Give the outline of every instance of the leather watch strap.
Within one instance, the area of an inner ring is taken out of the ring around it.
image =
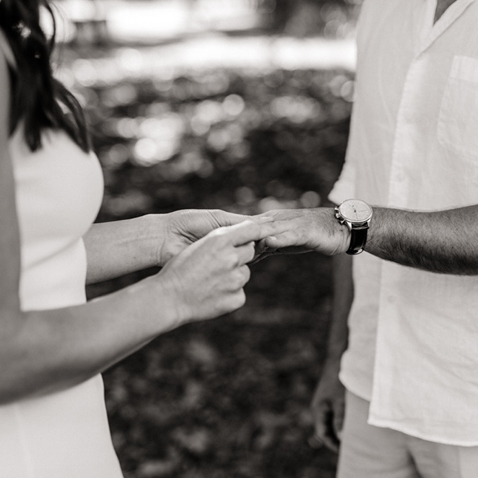
[[[349,247],[346,253],[350,255],[354,255],[358,254],[362,252],[366,243],[368,230],[369,226],[366,224],[362,226],[352,226],[351,231],[351,238]]]

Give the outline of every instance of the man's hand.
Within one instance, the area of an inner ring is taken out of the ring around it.
[[[345,407],[345,389],[338,377],[339,365],[338,360],[331,363],[326,363],[322,376],[318,384],[313,397],[311,405],[311,409],[314,420],[314,435],[310,442],[312,446],[318,447],[324,445],[334,452],[338,452],[343,424]]]
[[[249,217],[241,215],[230,213],[220,210],[183,210],[171,213],[166,216],[162,225],[164,229],[163,238],[162,242],[158,246],[158,265],[163,266],[170,260],[190,245],[205,236],[216,228],[234,225],[245,221]]]
[[[273,210],[255,217],[257,218],[270,218],[277,227],[278,233],[263,240],[258,251],[263,255],[268,255],[276,253],[297,253],[315,251],[328,255],[334,255],[347,251],[350,240],[350,233],[346,226],[340,225],[335,216],[334,208],[316,208],[312,209]]]

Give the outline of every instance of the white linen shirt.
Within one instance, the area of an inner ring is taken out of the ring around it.
[[[348,198],[360,198],[373,205],[425,211],[437,210],[478,204],[478,0],[457,0],[434,25],[436,0],[365,0],[359,21],[356,93],[349,144],[344,169],[329,197],[337,204]],[[350,391],[371,402],[369,424],[391,428],[419,438],[442,443],[466,446],[478,446],[478,278],[429,273],[384,261],[365,253],[354,258],[355,297],[349,318],[349,347],[342,360],[341,380]]]

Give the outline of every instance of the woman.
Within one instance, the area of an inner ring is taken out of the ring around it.
[[[160,334],[190,321],[212,318],[240,307],[244,302],[243,287],[250,275],[246,264],[254,256],[254,242],[268,235],[269,223],[242,222],[243,217],[216,211],[191,211],[149,216],[115,223],[92,225],[100,205],[103,186],[99,163],[91,150],[82,112],[74,97],[51,75],[50,57],[53,41],[48,40],[40,27],[40,10],[44,8],[51,14],[46,0],[0,0],[0,438],[0,475],[11,478],[119,478],[121,473],[110,439],[104,403],[101,371],[140,348]],[[164,266],[159,273],[123,290],[88,303],[85,299],[85,283],[103,280],[153,265]]]

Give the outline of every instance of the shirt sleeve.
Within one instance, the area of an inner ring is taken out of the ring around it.
[[[332,189],[328,197],[329,200],[336,204],[341,204],[344,200],[353,198],[356,196],[355,175],[356,177],[355,170],[356,171],[354,162],[351,158],[347,158],[345,162],[341,173],[339,178]]]

